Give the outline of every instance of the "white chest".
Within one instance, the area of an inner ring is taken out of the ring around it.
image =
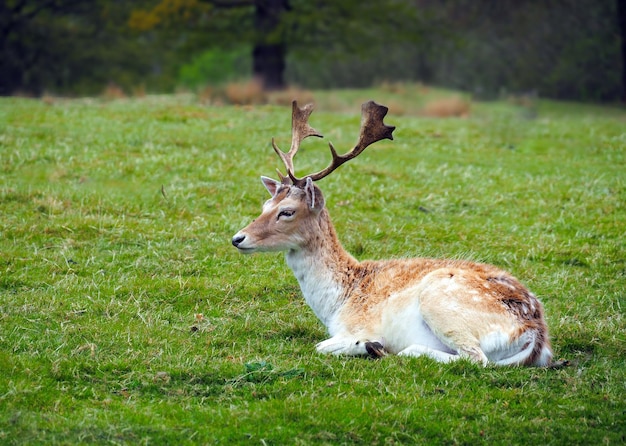
[[[337,317],[342,306],[341,298],[343,291],[339,283],[333,276],[331,271],[323,267],[323,263],[313,258],[306,256],[299,252],[289,252],[286,256],[286,260],[298,281],[305,300],[320,320],[327,328],[329,334],[333,335],[342,330]]]

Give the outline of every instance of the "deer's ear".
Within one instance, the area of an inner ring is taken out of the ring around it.
[[[269,177],[261,176],[261,180],[266,189],[267,189],[273,197],[276,193],[281,184],[280,182],[270,178]]]
[[[313,182],[310,177],[306,177],[306,183],[304,189],[306,196],[307,204],[311,210],[319,211],[325,206],[325,201],[321,191]]]

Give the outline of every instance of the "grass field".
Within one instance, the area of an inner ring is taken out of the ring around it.
[[[341,151],[351,147],[358,133],[360,103],[370,98],[393,107],[385,122],[397,126],[394,140],[379,143],[320,183],[344,246],[359,259],[414,256],[443,256],[489,262],[511,271],[539,295],[545,307],[556,357],[571,360],[571,366],[560,369],[482,367],[465,361],[441,365],[429,359],[389,357],[379,360],[320,356],[313,347],[327,335],[302,299],[295,280],[280,254],[240,256],[230,244],[231,236],[257,215],[267,195],[258,178],[282,166],[269,145],[273,135],[281,146],[289,146],[290,108],[274,105],[243,107],[202,105],[189,95],[113,100],[55,100],[0,98],[0,444],[624,444],[626,435],[626,112],[622,109],[538,101],[531,110],[507,101],[474,104],[469,118],[436,119],[417,116],[415,111],[425,92],[407,85],[402,91],[387,89],[314,93],[318,104],[310,123]],[[306,140],[298,157],[299,174],[321,169],[330,160],[326,142]]]

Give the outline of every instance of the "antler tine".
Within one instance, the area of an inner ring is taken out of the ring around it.
[[[360,132],[359,139],[355,147],[349,152],[343,155],[338,155],[333,145],[329,143],[332,159],[331,164],[326,168],[312,175],[308,175],[313,181],[317,181],[327,176],[344,163],[356,157],[366,149],[370,145],[380,140],[385,139],[393,140],[393,132],[396,126],[389,126],[383,123],[384,118],[388,111],[387,107],[377,104],[370,100],[362,105],[361,127]],[[306,177],[301,179],[294,177],[290,172],[289,174],[293,183],[301,186],[305,184]]]
[[[299,149],[300,143],[309,136],[324,137],[308,124],[308,119],[314,109],[314,105],[310,103],[301,108],[298,105],[296,99],[292,103],[292,140],[290,150],[286,153],[279,149],[275,142],[274,138],[272,138],[272,146],[285,165],[287,172],[287,176],[283,176],[279,171],[279,174],[283,183],[289,178],[293,178],[294,170],[293,159]]]

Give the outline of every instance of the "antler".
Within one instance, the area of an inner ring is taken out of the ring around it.
[[[292,169],[288,169],[288,173],[294,185],[299,186],[303,186],[306,182],[306,177],[310,177],[312,181],[317,181],[325,177],[331,173],[344,163],[356,157],[366,149],[370,145],[380,140],[385,139],[393,140],[393,133],[395,127],[384,124],[383,120],[388,111],[387,107],[377,104],[372,101],[362,104],[361,128],[358,142],[352,150],[343,155],[338,155],[332,143],[329,143],[330,150],[332,155],[332,160],[330,165],[321,171],[302,178],[295,177],[293,173],[293,164]]]
[[[314,105],[308,104],[301,108],[298,107],[296,100],[292,101],[292,140],[290,150],[286,153],[280,150],[275,143],[274,138],[272,138],[272,146],[283,162],[286,168],[288,176],[283,176],[279,170],[278,173],[283,183],[287,181],[290,177],[293,178],[294,171],[293,160],[299,148],[300,144],[308,136],[324,137],[308,124],[308,119],[313,111]]]

